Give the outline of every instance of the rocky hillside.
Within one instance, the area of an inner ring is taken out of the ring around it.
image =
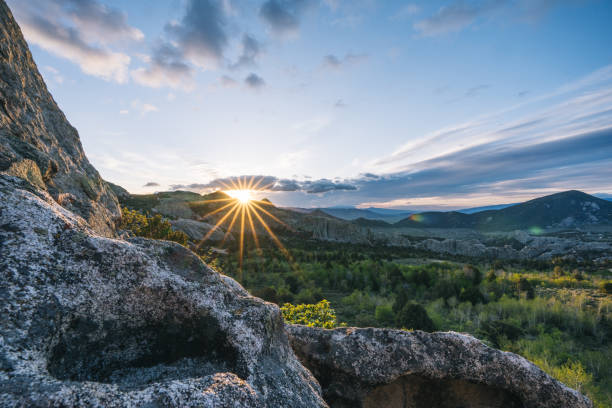
[[[292,342],[302,361],[316,373],[325,390],[295,355],[278,307],[249,295],[238,283],[206,266],[196,254],[173,242],[135,238],[124,240],[112,236],[114,218],[119,215],[115,195],[85,158],[76,131],[70,127],[45,88],[18,27],[4,1],[0,0],[2,111],[0,189],[0,407],[270,407],[305,408],[329,406],[321,396],[328,397],[330,406],[374,406],[386,398],[396,406],[407,406],[402,399],[390,399],[419,383],[427,393],[446,392],[458,385],[457,398],[448,400],[466,407],[481,407],[496,395],[518,407],[548,406],[591,407],[588,399],[552,379],[522,358],[490,349],[473,338],[451,333],[431,334],[388,330],[367,335],[369,329],[344,329],[332,331],[291,328]],[[414,406],[430,406],[431,397],[411,396]]]
[[[121,216],[115,195],[86,158],[76,129],[71,126],[48,91],[18,26],[3,0],[0,4],[0,170],[13,175],[26,178],[38,187],[46,191],[63,207],[85,218],[93,229],[106,236],[113,236],[115,222]]]
[[[612,225],[612,202],[607,201],[581,192],[572,190],[539,198],[498,210],[491,210],[470,214],[458,212],[426,212],[413,215],[395,224],[394,227],[431,228],[466,228],[491,231],[534,230],[544,230],[554,228],[572,228],[590,225]]]

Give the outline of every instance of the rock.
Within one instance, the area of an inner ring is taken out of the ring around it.
[[[179,218],[181,219],[170,221],[174,229],[180,230],[186,234],[192,239],[199,242],[201,240],[215,227],[209,223],[188,219]],[[218,227],[210,236],[209,239],[213,241],[220,241],[224,239],[225,233],[226,231]],[[230,233],[227,237],[227,241],[233,241],[234,239]]]
[[[0,362],[0,407],[94,406],[115,407],[320,407],[325,406],[318,383],[296,358],[290,347],[278,307],[251,296],[236,282],[210,269],[191,251],[175,243],[136,238],[125,241],[98,236],[84,219],[58,205],[47,192],[20,178],[0,173],[0,268],[3,278],[0,284]]]
[[[114,194],[85,156],[77,131],[69,123],[48,91],[38,70],[20,30],[4,0],[0,0],[0,170],[25,179],[36,186],[46,189],[56,201],[66,192],[75,198],[61,204],[71,211],[85,218],[93,229],[104,236],[113,236],[115,223],[120,216],[120,210]]]
[[[564,407],[581,408],[592,407],[592,403],[584,396],[553,379],[527,360],[515,354],[492,349],[473,337],[452,332],[427,333],[419,331],[412,332],[388,329],[358,328],[344,328],[328,330],[291,324],[288,328],[293,348],[304,365],[311,370],[322,386],[324,397],[331,407],[446,407],[529,408]]]

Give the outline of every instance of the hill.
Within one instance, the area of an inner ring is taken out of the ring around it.
[[[466,228],[493,231],[528,230],[536,231],[554,228],[574,228],[589,225],[612,225],[612,202],[607,201],[579,191],[572,190],[542,197],[498,210],[490,210],[469,214],[457,212],[426,212],[413,215],[395,224],[394,227],[437,228]]]

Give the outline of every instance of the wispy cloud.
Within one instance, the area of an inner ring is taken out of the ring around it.
[[[83,72],[110,81],[125,83],[128,79],[128,71],[131,59],[127,54],[112,49],[110,45],[117,45],[125,42],[142,40],[144,36],[140,30],[128,24],[126,15],[120,11],[102,4],[95,0],[61,0],[45,1],[41,0],[19,1],[11,0],[10,4],[27,40],[56,55],[67,59],[79,65]]]
[[[365,54],[356,54],[348,53],[343,57],[339,57],[333,54],[329,54],[323,57],[323,66],[330,69],[340,69],[344,67],[357,64],[367,59],[369,57]]]
[[[421,35],[427,37],[438,36],[460,31],[474,24],[502,18],[506,21],[533,21],[540,18],[552,8],[563,3],[569,3],[569,1],[561,0],[490,0],[470,1],[460,0],[440,8],[431,16],[415,22],[413,28]]]

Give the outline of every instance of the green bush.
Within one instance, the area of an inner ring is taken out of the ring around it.
[[[137,236],[155,239],[173,241],[183,245],[187,244],[189,239],[187,235],[181,231],[177,231],[173,229],[171,223],[164,219],[158,214],[152,217],[135,210],[131,210],[124,207],[122,210],[122,216],[119,228],[133,232]]]
[[[295,324],[300,324],[312,327],[319,327],[329,329],[335,328],[337,324],[335,311],[330,306],[330,302],[324,299],[316,304],[305,304],[293,305],[289,303],[285,303],[281,308],[282,315],[286,323]]]

